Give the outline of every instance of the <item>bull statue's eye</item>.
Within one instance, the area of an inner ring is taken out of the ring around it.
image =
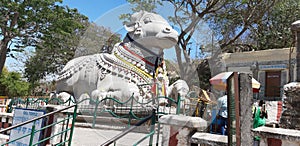
[[[151,20],[151,19],[148,17],[144,19],[144,23],[146,24],[152,21]]]

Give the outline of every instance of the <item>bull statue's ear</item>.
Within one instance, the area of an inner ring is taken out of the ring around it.
[[[136,23],[131,23],[125,22],[124,26],[126,30],[126,31],[131,32],[135,31],[136,27],[136,25],[135,27]]]

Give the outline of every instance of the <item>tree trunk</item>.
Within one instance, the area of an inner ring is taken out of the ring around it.
[[[181,54],[181,50],[179,46],[175,46],[176,55],[177,59],[177,62],[178,64],[180,77],[183,78],[184,74],[184,71],[182,61]]]
[[[216,49],[217,49],[216,51],[212,52],[211,58],[209,60],[209,64],[211,72],[211,75],[212,77],[218,74],[218,73],[225,72],[226,70],[226,65],[221,55],[222,52],[221,49],[217,48],[219,49],[215,48]]]
[[[2,74],[2,71],[4,67],[6,59],[7,49],[8,44],[9,40],[4,38],[5,39],[1,40],[0,45],[0,74]]]

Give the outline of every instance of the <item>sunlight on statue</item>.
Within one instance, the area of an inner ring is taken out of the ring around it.
[[[143,101],[152,100],[154,96],[166,96],[176,98],[178,93],[184,98],[187,94],[189,90],[186,82],[182,80],[178,80],[173,84],[168,86],[169,82],[166,73],[166,69],[163,56],[163,50],[170,48],[176,45],[178,40],[178,32],[174,30],[164,18],[157,14],[141,11],[131,16],[130,22],[126,23],[124,27],[128,32],[122,43],[116,43],[111,53],[104,53],[78,57],[68,62],[60,74],[57,83],[57,92],[67,92],[74,95],[77,99],[86,94],[95,99],[97,98],[102,99],[106,97],[112,97],[121,101],[125,101],[133,95],[137,101]],[[158,85],[154,92],[153,87]]]

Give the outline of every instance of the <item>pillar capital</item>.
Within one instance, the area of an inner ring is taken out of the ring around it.
[[[292,31],[298,31],[296,32],[300,31],[300,20],[296,20],[298,21],[293,22],[291,26]]]

